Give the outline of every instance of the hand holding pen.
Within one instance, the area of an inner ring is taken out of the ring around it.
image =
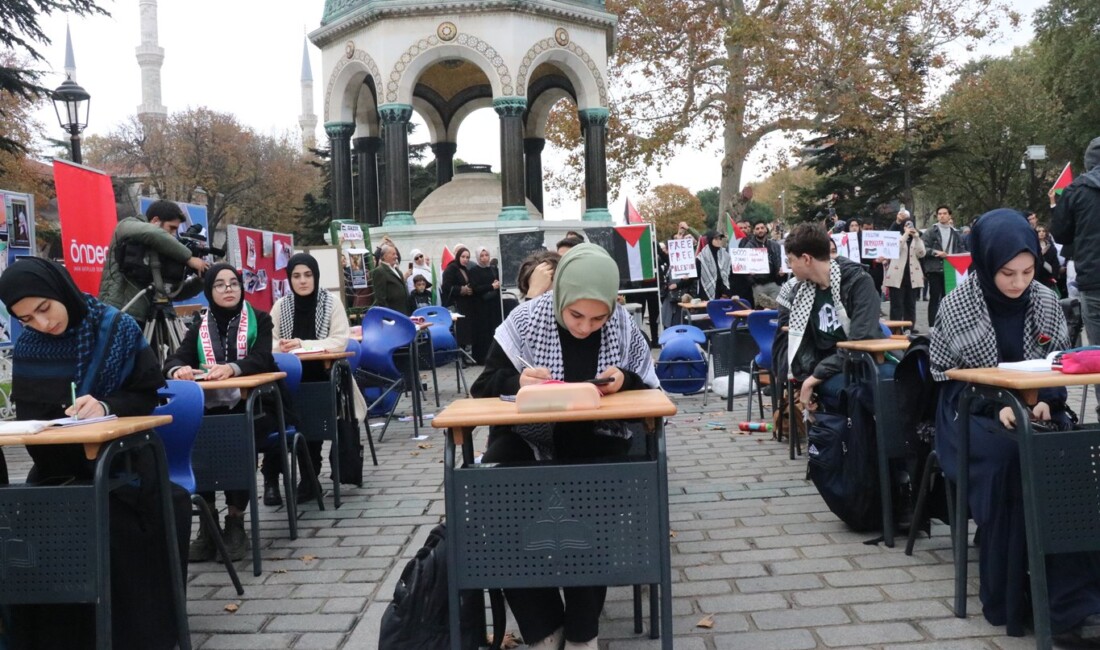
[[[535,368],[532,364],[521,357],[516,357],[525,367],[520,376],[519,383],[521,387],[529,385],[539,384],[552,379],[549,369],[543,367]]]
[[[71,405],[65,410],[65,414],[75,419],[80,420],[105,416],[106,412],[101,402],[91,395],[86,395],[76,396],[76,388],[75,383],[71,383]]]

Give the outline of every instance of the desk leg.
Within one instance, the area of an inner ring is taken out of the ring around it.
[[[191,644],[186,606],[184,579],[183,579],[171,492],[171,485],[168,478],[169,472],[165,451],[158,437],[151,434],[147,434],[153,447],[158,469],[162,516],[165,528],[168,553],[169,572],[174,596],[174,607],[176,619],[178,641],[180,650],[190,650]]]
[[[418,364],[416,358],[419,352],[418,335],[413,337],[413,340],[409,347],[409,361],[410,379],[412,383],[410,390],[412,402],[412,418],[414,430],[413,435],[414,439],[419,437],[419,428],[422,424],[421,420],[420,403],[420,382],[418,368]]]
[[[667,457],[664,433],[664,419],[660,417],[658,421],[657,438],[658,479],[659,484],[658,513],[660,525],[659,529],[665,537],[661,541],[661,577],[660,596],[661,602],[662,650],[673,650],[673,614],[672,609],[670,539],[671,530],[669,516],[667,476]]]
[[[124,448],[123,440],[114,440],[104,448],[96,461],[94,482],[95,488],[95,502],[97,527],[95,532],[98,569],[98,586],[97,590],[100,595],[100,600],[96,607],[96,648],[112,649],[112,627],[111,566],[109,533],[110,527],[110,510],[109,506],[110,480],[109,472],[111,463],[116,453]]]
[[[966,618],[967,565],[968,557],[968,496],[970,429],[970,405],[975,392],[973,386],[967,386],[960,396],[958,408],[960,426],[959,430],[957,468],[957,489],[954,528],[955,586],[955,613],[958,618]]]
[[[454,485],[454,474],[456,462],[456,448],[453,430],[448,430],[446,436],[444,467],[445,510],[447,524],[456,528],[460,519],[456,491]],[[450,650],[461,650],[460,601],[456,571],[448,571],[448,620],[450,635]],[[458,567],[458,547],[452,530],[451,539],[446,548],[448,567]],[[465,438],[470,437],[468,433]]]
[[[877,458],[877,463],[879,478],[881,513],[883,525],[883,537],[885,546],[892,549],[895,544],[894,538],[895,530],[894,526],[891,489],[892,479],[886,449],[886,434],[884,430],[883,417],[890,405],[884,403],[876,360],[873,356],[860,350],[854,357],[864,368],[863,372],[867,380],[874,389],[873,401],[875,410],[875,419]]]
[[[332,417],[333,435],[330,441],[330,472],[333,481],[334,499],[334,508],[338,509],[341,505],[340,494],[340,467],[341,457],[339,445],[339,438],[341,415],[347,417],[347,409],[343,407],[343,403],[341,399],[341,386],[348,387],[343,383],[344,375],[344,368],[349,366],[345,360],[333,364],[330,370],[330,383],[332,406]],[[320,484],[319,476],[321,467],[315,467],[318,489]],[[344,395],[350,399],[350,393]],[[354,417],[349,421],[355,421]]]

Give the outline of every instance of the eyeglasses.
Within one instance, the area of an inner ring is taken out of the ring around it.
[[[424,255],[420,254],[421,255],[417,255],[413,258],[416,260],[423,259]]]
[[[220,282],[214,284],[213,287],[214,290],[223,293],[232,291],[236,291],[240,290],[241,286],[238,282],[234,282],[224,283]]]

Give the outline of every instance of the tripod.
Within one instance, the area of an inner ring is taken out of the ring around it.
[[[187,328],[183,321],[177,316],[170,302],[162,299],[155,301],[152,315],[145,325],[144,336],[157,356],[158,362],[162,365],[169,355],[173,353],[179,348],[186,333]]]

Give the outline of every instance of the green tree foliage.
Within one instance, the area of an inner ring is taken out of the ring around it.
[[[699,200],[705,215],[705,222],[708,229],[714,229],[718,221],[718,213],[720,194],[720,188],[713,187],[698,191],[695,195]]]
[[[1051,142],[1051,155],[1074,161],[1074,169],[1081,170],[1081,159],[1085,146],[1091,139],[1100,135],[1100,75],[1100,3],[1095,0],[1049,0],[1046,6],[1036,12],[1034,23],[1036,34],[1034,48],[1041,77],[1047,90],[1061,103],[1062,110],[1056,114],[1043,104],[1035,103],[1036,111],[1057,124],[1059,129]]]
[[[296,242],[305,245],[324,245],[324,234],[332,218],[332,211],[330,201],[332,182],[330,159],[332,153],[327,149],[309,149],[313,157],[307,163],[320,177],[319,185],[304,195],[301,206],[298,210],[298,226],[295,231]]]
[[[45,59],[37,47],[52,43],[38,24],[40,17],[48,16],[55,12],[61,12],[76,16],[100,14],[107,15],[106,11],[97,6],[95,0],[3,0],[0,4],[0,44],[5,50],[24,54],[26,59],[0,59],[0,100],[12,96],[32,103],[50,94],[50,90],[39,84],[40,73],[29,66]],[[30,142],[16,132],[0,129],[0,151],[17,154],[26,152]],[[0,101],[0,121],[12,116],[10,104],[6,101]]]
[[[948,126],[945,138],[951,150],[934,164],[925,192],[933,196],[935,202],[957,206],[963,222],[990,209],[1008,207],[1040,209],[1046,205],[1046,191],[1065,161],[1051,160],[1040,162],[1033,177],[1030,169],[1020,170],[1027,145],[1049,143],[1059,130],[1061,103],[1044,88],[1041,69],[1032,53],[1022,48],[1009,57],[980,61],[967,67],[941,100],[940,111]]]
[[[769,224],[776,219],[775,211],[767,204],[756,200],[752,200],[745,204],[745,209],[741,217],[748,221],[753,225],[760,223],[765,223]]]
[[[664,241],[676,234],[679,222],[684,221],[692,228],[698,231],[705,230],[705,218],[699,198],[691,193],[689,189],[675,184],[662,184],[654,187],[651,192],[641,199],[637,207],[639,212],[646,221],[656,226],[658,241]]]

